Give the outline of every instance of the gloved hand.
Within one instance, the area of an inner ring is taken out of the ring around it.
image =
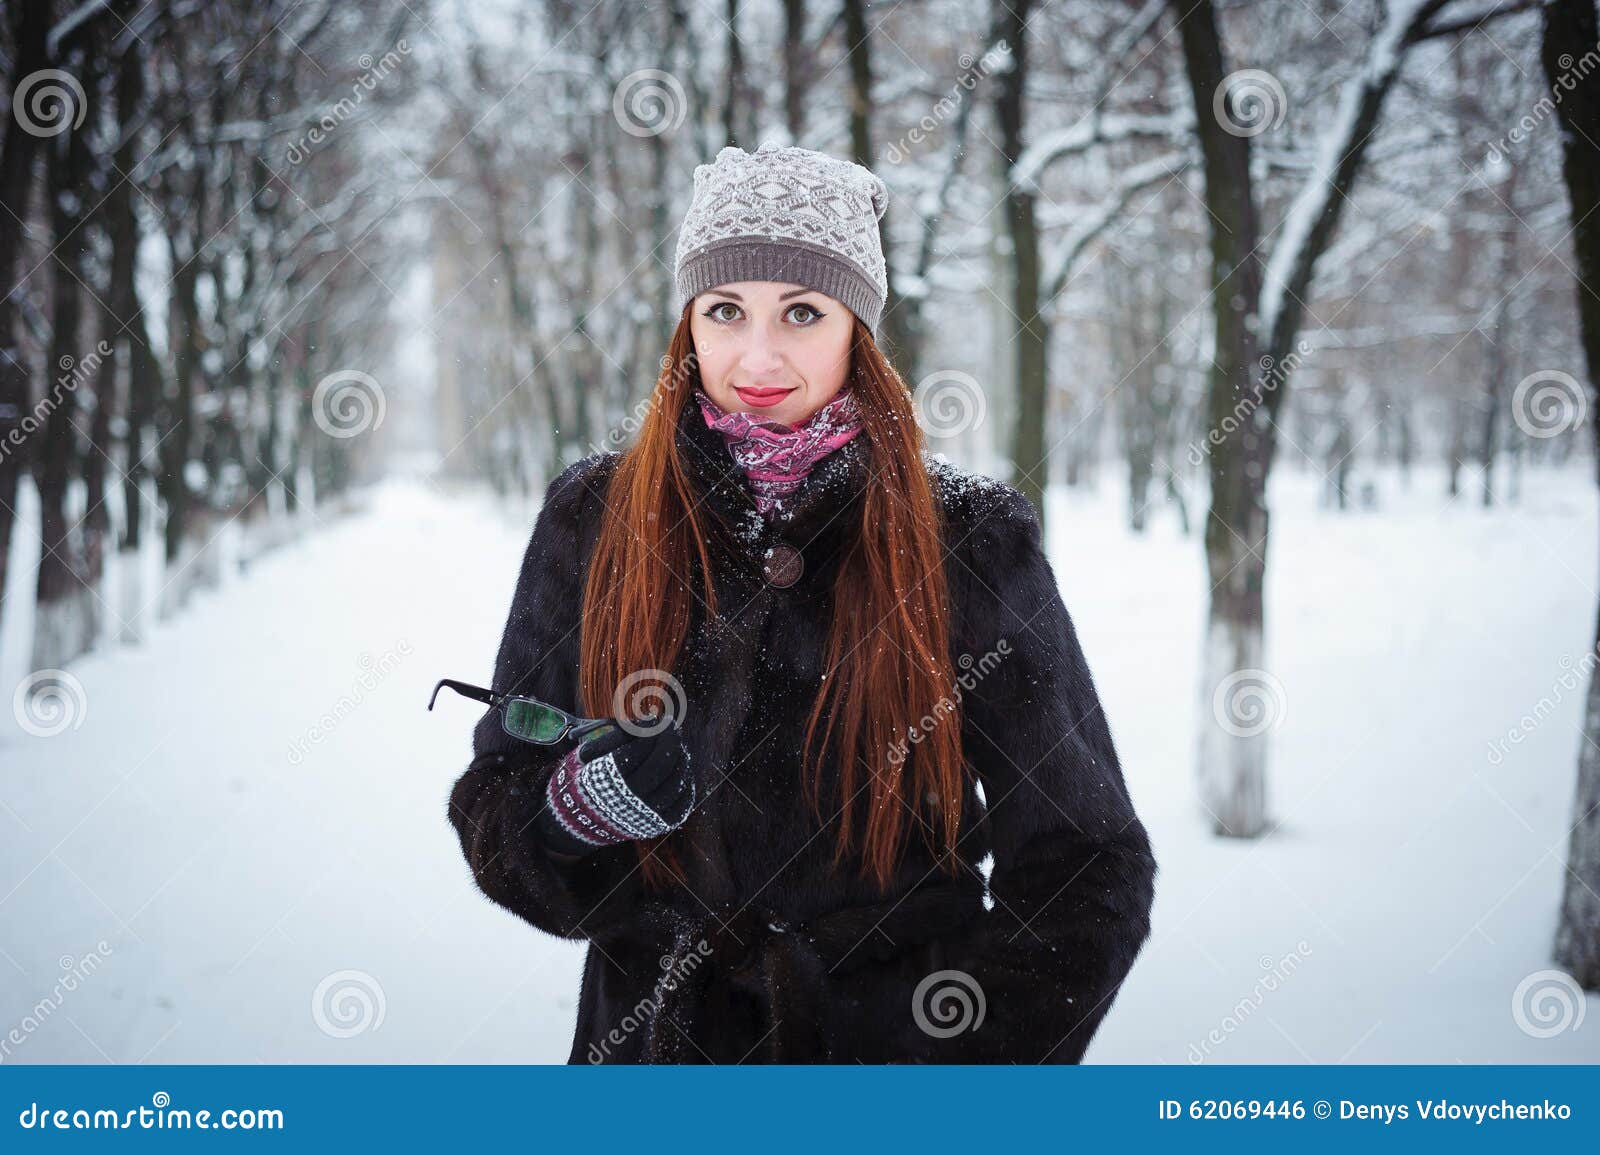
[[[660,731],[640,736],[620,727],[583,741],[562,759],[548,782],[545,807],[536,821],[537,833],[548,848],[567,855],[587,854],[602,847],[661,835],[684,824],[696,803],[696,789],[680,727],[676,722]]]

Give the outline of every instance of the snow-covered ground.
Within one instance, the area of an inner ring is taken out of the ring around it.
[[[414,479],[374,491],[369,508],[273,553],[134,647],[75,662],[82,723],[50,738],[24,733],[6,711],[0,753],[0,1062],[563,1061],[570,1040],[581,949],[534,932],[475,893],[444,814],[448,787],[464,765],[478,706],[447,694],[430,715],[425,697],[437,677],[487,678],[528,528],[475,493],[449,494]],[[1548,968],[1573,792],[1586,649],[1596,614],[1597,499],[1587,466],[1526,477],[1521,505],[1486,512],[1470,501],[1447,505],[1438,475],[1419,472],[1408,493],[1386,478],[1382,512],[1333,513],[1317,508],[1313,480],[1287,466],[1274,477],[1267,667],[1282,686],[1281,719],[1272,736],[1270,808],[1282,827],[1262,841],[1219,841],[1209,834],[1190,779],[1205,571],[1199,545],[1163,514],[1144,538],[1126,532],[1112,478],[1096,494],[1051,495],[1052,554],[1161,866],[1153,936],[1088,1056],[1096,1062],[1600,1062],[1600,1007],[1594,999],[1555,1012],[1558,1034],[1539,1029],[1563,992],[1529,976]],[[1524,715],[1543,716],[1517,744],[1505,740]]]

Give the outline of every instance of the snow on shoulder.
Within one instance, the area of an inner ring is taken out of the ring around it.
[[[962,519],[999,516],[1009,518],[1031,514],[1031,503],[1019,490],[1007,483],[958,465],[941,454],[924,452],[924,463],[934,487],[950,517]]]

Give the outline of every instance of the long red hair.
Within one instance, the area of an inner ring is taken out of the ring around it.
[[[857,317],[853,327],[850,374],[844,387],[855,389],[871,459],[870,481],[864,488],[859,524],[841,553],[822,683],[806,726],[802,775],[806,802],[820,823],[824,752],[831,749],[836,763],[840,825],[833,860],[835,869],[853,851],[860,822],[860,875],[885,890],[915,824],[937,860],[954,875],[964,773],[958,693],[949,652],[948,592],[942,557],[941,515],[921,455],[923,437],[907,387]],[[696,581],[709,618],[717,614],[706,531],[675,436],[681,412],[700,383],[686,308],[675,329],[637,439],[616,464],[584,596],[581,627],[580,685],[584,709],[593,717],[618,713],[631,687],[673,671],[687,638]],[[684,879],[673,843],[677,832],[637,844],[646,883],[658,889]]]

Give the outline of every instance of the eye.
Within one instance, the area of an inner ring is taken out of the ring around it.
[[[803,326],[812,324],[825,315],[808,302],[796,302],[787,312],[796,323]],[[795,316],[797,312],[802,315]]]
[[[727,324],[737,319],[740,311],[738,306],[730,301],[722,301],[714,304],[704,311],[703,315],[721,324]],[[720,310],[731,310],[731,313],[724,314]]]

